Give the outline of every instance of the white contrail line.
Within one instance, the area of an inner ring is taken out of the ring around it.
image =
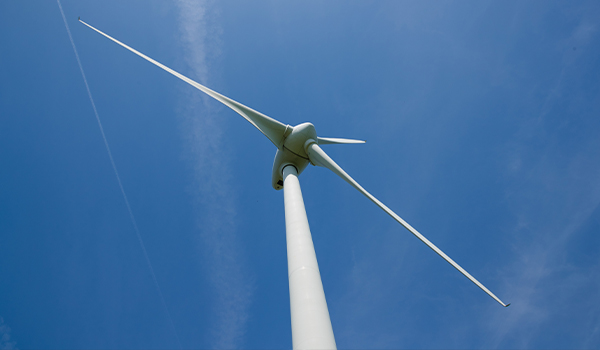
[[[151,263],[141,236],[134,216],[124,189],[116,166],[99,117],[83,68],[65,16],[61,5],[60,0],[56,0],[58,4],[68,35],[72,46],[84,81],[87,92],[89,98],[99,127],[105,146],[121,192],[123,196],[129,215],[142,250],[149,269],[157,291],[159,295],[166,314],[180,349],[182,348],[181,343],[160,287],[155,274],[153,267]]]

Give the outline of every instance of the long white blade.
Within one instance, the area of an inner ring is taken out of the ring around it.
[[[420,240],[439,255],[490,296],[499,303],[505,307],[509,305],[505,304],[482,284],[436,246],[390,209],[363,188],[329,157],[316,143],[313,143],[306,149],[310,160],[313,164],[328,168],[347,182],[367,197],[407,229]]]
[[[331,138],[319,137],[318,136],[317,141],[319,145],[328,144],[355,144],[364,143],[367,141],[351,139],[339,138]]]
[[[119,41],[79,19],[80,22],[100,34],[139,56],[168,72],[200,90],[232,109],[243,117],[258,129],[280,149],[286,132],[291,132],[292,127],[284,124],[229,98],[210,89],[175,71]]]

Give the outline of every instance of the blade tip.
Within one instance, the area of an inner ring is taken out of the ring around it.
[[[508,307],[512,304],[510,303],[503,305],[504,307]]]

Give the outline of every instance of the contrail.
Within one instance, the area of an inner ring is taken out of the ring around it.
[[[61,5],[60,0],[57,0],[58,5],[71,43],[83,78],[88,95],[102,136],[105,146],[121,192],[123,196],[129,215],[142,250],[149,269],[157,291],[160,297],[164,309],[180,349],[182,348],[179,338],[169,311],[161,290],[141,236],[127,197],[125,192],[107,140],[88,84],[79,56]]]

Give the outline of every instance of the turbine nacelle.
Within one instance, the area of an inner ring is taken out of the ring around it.
[[[306,151],[308,144],[315,143],[318,138],[313,123],[306,122],[293,127],[291,133],[285,137],[275,156],[272,173],[272,185],[274,189],[279,190],[283,188],[283,168],[288,165],[292,165],[296,168],[298,175],[306,168],[309,162],[309,157]]]
[[[298,175],[307,167],[308,163],[323,166],[322,164],[318,164],[310,157],[311,145],[338,144],[360,144],[366,142],[361,140],[338,138],[330,138],[318,137],[314,125],[309,122],[305,122],[293,127],[287,125],[285,129],[281,128],[283,135],[277,134],[272,136],[272,139],[280,140],[274,161],[272,173],[272,185],[274,189],[279,190],[283,188],[283,168],[288,165],[292,165],[296,168]]]

